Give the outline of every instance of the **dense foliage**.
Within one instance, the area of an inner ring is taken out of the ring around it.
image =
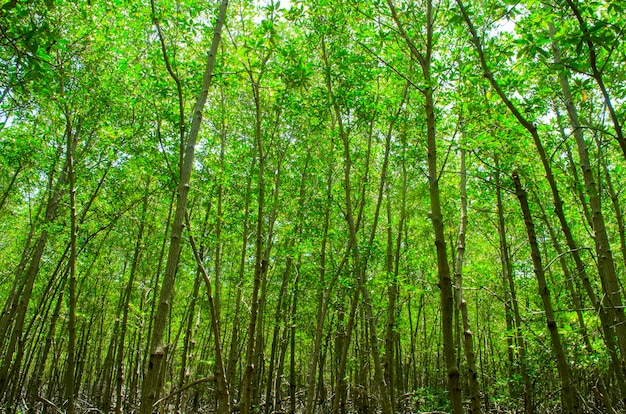
[[[0,8],[0,388],[3,412],[235,412],[404,412],[427,411],[623,412],[626,408],[626,320],[623,303],[626,262],[625,206],[626,22],[622,1],[534,0],[419,0],[323,0],[200,2],[181,0],[34,1],[8,0]]]

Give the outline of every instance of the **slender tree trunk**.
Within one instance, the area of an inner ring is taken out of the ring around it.
[[[565,131],[561,121],[562,117],[558,107],[555,108],[557,122],[560,135],[563,139],[563,143],[570,166],[570,170],[572,174],[572,191],[575,192],[583,212],[584,218],[588,226],[592,227],[593,226],[588,202],[585,195],[583,186],[578,184],[582,183],[579,177],[577,166],[573,156],[571,148],[568,142],[568,135]]]
[[[385,338],[384,371],[384,378],[385,382],[389,387],[389,395],[392,411],[396,413],[396,397],[395,393],[396,385],[396,359],[400,358],[395,352],[397,332],[396,331],[396,322],[398,287],[398,272],[394,271],[393,239],[391,213],[391,202],[388,189],[386,206],[387,214],[387,224],[386,271],[388,276],[391,280],[388,287],[388,295],[387,324]],[[398,227],[401,229],[403,224],[403,216]]]
[[[484,75],[500,98],[522,126],[530,133],[539,154],[554,200],[555,212],[560,222],[569,247],[586,291],[597,309],[603,305],[606,309],[606,316],[603,311],[599,312],[606,333],[610,331],[617,318],[619,322],[616,327],[617,335],[621,350],[626,342],[626,327],[623,309],[621,307],[621,296],[615,275],[615,270],[610,248],[607,244],[600,241],[605,237],[601,234],[596,238],[596,251],[604,253],[599,255],[597,264],[604,294],[602,304],[597,303],[593,289],[586,273],[584,264],[581,259],[569,225],[565,217],[563,209],[563,202],[559,194],[555,179],[550,166],[549,160],[540,139],[536,126],[522,115],[513,102],[509,100],[489,69],[482,48],[481,41],[461,0],[457,0],[458,5],[471,33],[473,42],[481,63]],[[595,232],[603,230],[594,228]]]
[[[293,309],[290,318],[283,314],[285,310],[284,299],[285,294],[288,284],[291,279],[291,272],[294,265],[294,258],[290,255],[287,259],[283,276],[283,281],[280,288],[275,316],[269,365],[266,388],[265,403],[265,413],[268,414],[270,409],[274,407],[270,404],[273,387],[278,392],[280,387],[279,378],[274,369],[277,350],[280,336],[279,329],[283,322],[293,324],[294,318]],[[302,219],[305,197],[305,186],[308,174],[308,167],[310,159],[310,150],[309,148],[300,184],[297,212],[295,219],[296,226],[294,230],[294,235],[288,243],[288,250],[292,251],[296,244],[300,242],[302,223]],[[276,205],[278,193],[276,191],[275,202]],[[294,291],[293,295],[296,295],[296,288],[294,285]],[[296,274],[296,281],[298,277]]]
[[[76,211],[76,201],[75,197],[76,189],[76,183],[74,165],[74,146],[75,139],[71,122],[71,115],[66,113],[68,126],[67,143],[67,150],[68,179],[70,203],[70,246],[69,269],[69,311],[68,328],[69,334],[67,364],[65,383],[65,393],[67,400],[67,410],[68,414],[74,414],[75,410],[75,405],[74,401],[75,395],[75,385],[74,378],[76,362],[75,348],[76,340],[76,259],[77,252],[76,245],[77,230]]]
[[[265,340],[266,336],[265,331],[265,310],[267,303],[267,270],[262,280],[259,298],[257,331],[256,329],[253,362],[253,366],[258,367],[253,373],[251,393],[251,400],[253,405],[260,405],[260,395],[265,366]],[[272,208],[268,216],[267,236],[263,254],[262,262],[269,263],[273,246],[274,228],[278,214],[280,201],[279,194],[281,181],[282,165],[282,157],[280,154],[275,168],[274,181],[272,196]],[[274,373],[270,372],[267,377],[268,381],[267,388],[271,394],[272,382],[271,378]],[[280,113],[277,113],[275,128],[279,127]],[[277,332],[276,342],[273,345],[281,342],[279,333],[280,329]],[[278,364],[278,378],[283,368],[282,364]],[[281,321],[283,310],[279,310],[277,314]],[[285,279],[285,290],[288,283]],[[274,348],[274,358],[276,354],[276,348]],[[284,298],[285,291],[281,292]],[[270,403],[266,400],[266,406]]]
[[[434,45],[433,37],[434,29],[434,17],[432,0],[426,3],[426,24],[425,51],[421,52],[416,46],[405,30],[391,0],[386,1],[401,36],[405,41],[412,56],[419,62],[425,86],[421,91],[425,100],[426,129],[428,156],[428,173],[431,215],[431,220],[435,237],[435,242],[439,280],[444,356],[446,364],[449,394],[453,413],[458,414],[463,412],[462,398],[460,384],[460,374],[455,355],[453,331],[453,323],[454,303],[452,289],[452,279],[447,256],[443,216],[441,206],[439,184],[439,174],[437,164],[436,122],[433,91],[436,80],[432,78],[431,71],[432,56]]]
[[[430,194],[431,218],[434,231],[437,256],[441,302],[443,340],[444,354],[447,369],[448,383],[453,413],[458,414],[463,413],[458,367],[456,363],[452,330],[453,326],[452,320],[454,305],[452,290],[452,284],[445,243],[445,235],[443,217],[441,210],[438,171],[437,166],[435,130],[434,100],[432,94],[432,90],[430,86],[425,89],[428,144],[428,165]],[[429,86],[432,82],[429,72],[430,68],[424,69],[425,80]]]
[[[264,414],[269,414],[270,410],[274,410],[276,408],[272,402],[272,394],[275,384],[277,393],[280,386],[276,368],[276,362],[279,344],[281,337],[280,329],[284,322],[285,304],[285,295],[290,278],[293,264],[293,260],[290,256],[287,260],[286,268],[283,274],[283,280],[278,295],[278,300],[273,325],[273,330],[268,373],[267,377]]]
[[[42,230],[35,244],[26,272],[22,278],[22,265],[18,266],[14,288],[5,306],[0,325],[8,334],[4,334],[0,340],[0,350],[4,351],[3,360],[0,366],[0,400],[4,396],[9,379],[9,374],[17,344],[22,340],[22,334],[29,302],[31,297],[35,281],[38,274],[43,254],[49,235],[47,226],[55,220],[57,210],[64,192],[67,178],[67,155],[65,164],[54,186],[50,185],[50,194],[46,206]],[[72,131],[65,130],[66,136],[73,136]],[[29,261],[25,260],[23,266]]]
[[[307,377],[307,384],[305,414],[313,414],[316,385],[316,377],[324,330],[324,325],[327,309],[327,305],[330,295],[333,283],[326,287],[326,259],[329,227],[330,227],[330,210],[332,202],[332,193],[334,170],[332,161],[334,152],[334,140],[331,144],[329,160],[331,160],[328,170],[326,182],[326,203],[324,213],[324,221],[320,251],[319,278],[319,289],[317,299],[316,323],[314,344],[310,356]]]
[[[580,331],[584,344],[584,348],[588,356],[593,359],[597,359],[598,355],[589,338],[587,327],[582,311],[583,307],[577,285],[576,287],[573,282],[574,279],[569,270],[565,257],[566,252],[564,252],[558,242],[555,231],[554,231],[543,206],[539,199],[536,196],[541,212],[541,218],[548,230],[555,250],[562,269],[566,287],[569,291],[572,298],[572,302],[580,327]],[[611,396],[606,393],[606,389],[605,382],[598,369],[592,368],[593,375],[598,379],[600,388],[603,390],[604,397],[603,402],[609,413],[614,413]],[[615,372],[618,386],[620,393],[624,394],[625,384],[623,374],[618,368]],[[614,366],[619,366],[619,362],[614,357],[616,352],[609,352]],[[550,267],[549,263],[546,267]]]
[[[604,256],[597,264],[604,294],[602,304],[598,299],[591,284],[570,227],[564,215],[563,205],[547,155],[539,137],[536,126],[526,119],[513,103],[507,97],[489,69],[483,52],[481,43],[475,28],[461,0],[457,0],[458,5],[471,33],[473,42],[481,63],[484,75],[489,81],[492,87],[518,121],[531,135],[543,165],[554,200],[554,210],[559,220],[569,248],[576,265],[577,270],[587,294],[600,316],[607,341],[612,342],[611,338],[616,314],[620,316],[621,297],[618,290],[614,289],[616,284],[615,279],[609,281],[605,278],[615,274],[611,270],[612,257]],[[626,342],[626,324],[622,323],[615,328],[618,334],[618,341],[621,349]],[[603,251],[610,252],[607,246],[602,246]]]
[[[589,197],[598,269],[604,293],[604,305],[615,328],[622,357],[622,364],[620,368],[624,370],[624,358],[626,358],[626,318],[622,304],[621,291],[617,277],[614,262],[601,205],[600,194],[592,169],[587,146],[583,135],[578,116],[578,112],[573,102],[567,72],[560,70],[558,75],[568,115],[576,142],[586,191]],[[560,48],[553,39],[552,45],[555,63],[560,66],[561,60]],[[555,36],[556,29],[551,22],[549,26],[551,38]],[[572,0],[567,0],[574,8]]]
[[[607,166],[607,157],[601,157],[600,162],[602,166],[605,178],[608,193],[610,197],[618,227],[620,242],[620,248],[624,264],[626,267],[626,228],[623,213],[622,206],[619,199],[619,194],[615,189],[613,185],[610,173]]]
[[[333,403],[333,412],[337,413],[341,410],[341,414],[345,414],[345,395],[346,391],[345,380],[345,373],[347,360],[347,356],[354,324],[354,317],[358,303],[360,293],[360,289],[357,287],[351,300],[350,305],[350,310],[346,327],[339,332],[337,339],[337,349],[339,361],[335,389],[335,397]],[[349,179],[350,175],[349,148],[346,144],[347,138],[342,130],[341,112],[336,102],[332,109],[332,115],[334,120],[340,128],[340,135],[342,135],[342,141],[344,148],[344,181],[343,185],[345,189],[346,199],[346,217],[349,213],[351,223],[350,234],[349,249],[355,249],[358,255],[358,249],[352,245],[353,241],[352,233],[354,229],[354,222],[350,191],[350,183]],[[330,77],[330,68],[324,38],[322,38],[322,56],[324,61],[326,72],[326,80],[327,92],[332,103],[336,101],[333,99],[332,84]],[[343,308],[340,308],[338,317],[340,325],[343,325],[344,312]],[[357,270],[358,264],[353,261],[353,267]]]
[[[214,35],[205,70],[202,87],[195,106],[183,164],[181,171],[175,217],[172,226],[170,244],[166,268],[159,298],[159,303],[150,340],[150,360],[145,375],[142,388],[141,414],[150,414],[153,410],[153,404],[159,399],[160,379],[167,345],[163,341],[173,293],[177,270],[189,188],[196,142],[201,124],[203,108],[206,102],[221,35],[221,31],[226,15],[228,0],[221,0],[218,17],[214,27]]]
[[[253,384],[253,379],[256,375],[255,368],[255,348],[257,336],[257,325],[261,303],[259,293],[269,265],[265,259],[263,247],[263,230],[265,195],[265,170],[266,158],[264,152],[261,127],[262,121],[260,94],[260,83],[263,71],[256,80],[250,68],[248,73],[251,83],[255,107],[255,127],[254,131],[255,145],[259,160],[258,183],[258,198],[255,249],[255,263],[253,281],[253,287],[250,310],[250,319],[248,327],[248,334],[246,352],[246,365],[242,383],[241,414],[250,414],[252,409],[252,402],[257,384]]]
[[[200,269],[198,269],[194,283],[192,297],[191,297],[187,314],[187,318],[186,332],[184,338],[181,363],[177,389],[178,393],[177,392],[174,408],[174,412],[184,412],[185,403],[183,398],[184,392],[181,391],[185,386],[189,378],[190,373],[189,364],[192,360],[192,356],[194,336],[194,325],[197,299],[198,297],[200,284],[202,277]],[[201,244],[199,254],[201,260],[204,260],[204,249]]]
[[[198,265],[193,287],[193,292],[188,306],[186,332],[183,341],[183,346],[178,386],[175,403],[175,412],[184,412],[185,403],[182,390],[184,389],[189,378],[190,373],[189,365],[192,361],[193,352],[195,340],[195,336],[194,321],[196,321],[196,305],[198,297],[200,285],[203,278],[201,270]],[[204,218],[202,223],[201,240],[205,240],[207,223],[209,216],[210,206],[206,208]],[[204,244],[201,242],[198,254],[202,263],[204,260]]]
[[[354,208],[352,204],[351,183],[351,173],[352,163],[348,138],[348,134],[343,125],[343,120],[340,107],[335,101],[332,83],[329,74],[330,68],[326,51],[324,39],[322,39],[322,48],[324,64],[327,69],[326,83],[328,93],[333,105],[333,109],[344,151],[344,188],[346,213],[345,213],[349,234],[349,242],[357,284],[352,301],[346,332],[346,340],[343,344],[342,352],[338,374],[337,390],[336,395],[340,395],[342,391],[347,353],[350,343],[351,332],[354,325],[354,319],[360,293],[362,294],[369,327],[369,340],[373,345],[371,349],[375,374],[375,380],[380,393],[383,414],[389,414],[393,411],[388,393],[388,387],[385,382],[379,350],[377,333],[369,290],[365,285],[365,275],[368,257],[360,255],[357,237],[357,233],[359,226],[358,222],[362,216],[362,211],[365,201],[365,187],[361,195],[361,210],[356,221],[354,217]],[[388,163],[388,145],[387,147],[377,205],[372,226],[372,235],[369,240],[369,246],[372,246],[381,205],[386,173],[386,167]],[[371,141],[368,145],[368,155],[370,152],[369,147]],[[337,408],[335,403],[335,412]]]
[[[565,413],[580,413],[579,402],[575,391],[572,384],[572,377],[566,354],[561,342],[557,324],[551,302],[550,292],[545,279],[544,269],[534,227],[533,221],[527,199],[526,191],[522,188],[518,174],[514,171],[513,178],[516,190],[516,194],[520,202],[531,250],[531,256],[535,275],[537,279],[539,292],[543,305],[546,318],[546,322],[550,335],[552,346],[557,362],[557,368],[560,376],[561,386],[561,396],[562,408]]]
[[[297,387],[296,366],[295,340],[296,332],[296,324],[297,308],[299,292],[299,286],[298,288],[301,260],[301,255],[296,266],[296,278],[293,285],[292,304],[289,321],[290,323],[290,359],[289,382],[289,389],[290,405],[289,414],[296,414],[296,391]]]
[[[213,296],[211,280],[203,264],[194,240],[193,236],[190,235],[190,242],[198,265],[206,285],[210,311],[211,315],[211,324],[215,345],[215,374],[217,401],[217,414],[225,414],[231,412],[228,381],[225,375],[225,367],[220,336],[218,316]],[[188,220],[186,225],[190,227]]]
[[[0,198],[0,212],[1,212],[12,189],[23,167],[21,163],[22,162],[20,162],[17,169],[15,171],[6,189]]]
[[[608,90],[604,82],[603,68],[598,67],[596,47],[593,41],[594,37],[578,6],[578,0],[566,0],[576,19],[583,36],[581,40],[586,43],[589,55],[589,63],[592,71],[591,75],[594,79],[599,87],[610,115],[614,128],[615,132],[614,136],[618,143],[626,159],[626,139],[623,132],[622,125],[619,120],[613,104]],[[560,77],[565,75],[560,71]],[[569,105],[573,105],[570,99]],[[567,97],[566,104],[567,105]]]
[[[241,252],[239,261],[238,278],[236,289],[235,309],[233,319],[232,331],[226,377],[230,380],[231,388],[234,382],[233,380],[235,374],[240,355],[239,350],[240,315],[241,311],[242,293],[242,287],[245,271],[245,267],[247,256],[249,232],[249,219],[252,177],[256,164],[256,157],[254,157],[251,164],[251,168],[246,187],[243,217],[243,232]],[[231,396],[235,395],[233,388],[230,391]]]
[[[460,312],[463,326],[463,334],[464,338],[463,347],[467,363],[469,380],[470,413],[482,413],[479,391],[478,374],[476,366],[473,336],[467,308],[467,304],[463,296],[462,274],[465,249],[465,241],[467,225],[467,199],[466,188],[467,184],[466,161],[465,163],[466,154],[465,150],[461,148],[460,161],[460,186],[461,206],[459,230],[457,242],[456,254],[455,277],[455,285],[456,302]]]
[[[174,209],[175,194],[172,192],[169,206],[167,219],[165,224],[159,252],[157,267],[153,280],[152,286],[149,290],[150,310],[148,320],[148,326],[146,338],[146,345],[143,352],[142,363],[142,376],[149,363],[150,345],[150,339],[152,336],[152,331],[157,302],[157,291],[159,287],[161,274],[164,260],[172,217]]]
[[[35,405],[39,397],[39,393],[48,355],[50,351],[54,338],[56,327],[56,322],[58,321],[61,308],[63,302],[64,288],[66,281],[66,276],[64,276],[60,286],[60,291],[50,322],[44,345],[37,358],[37,363],[35,369],[35,373],[32,375],[29,387],[29,413],[35,414]]]
[[[122,391],[124,380],[124,373],[123,369],[124,359],[124,345],[128,322],[129,306],[133,290],[135,277],[139,263],[144,230],[148,204],[149,188],[150,182],[147,181],[142,206],[141,215],[135,248],[133,255],[129,277],[126,288],[123,294],[123,305],[122,303],[123,314],[118,338],[116,358],[117,376],[116,401],[115,413],[122,414],[123,409]]]
[[[524,412],[530,414],[534,413],[534,406],[532,400],[533,391],[526,364],[526,340],[522,332],[522,321],[513,276],[513,270],[511,261],[510,250],[507,239],[505,224],[504,209],[501,187],[498,158],[496,156],[496,169],[498,169],[495,176],[497,209],[498,213],[498,232],[500,248],[500,254],[502,266],[503,288],[505,295],[505,309],[507,320],[507,327],[511,332],[515,331],[515,340],[517,359],[517,366],[510,367],[513,372],[519,370],[524,388],[523,392]],[[513,363],[512,356],[510,361]]]
[[[397,307],[396,303],[398,294],[399,258],[401,241],[406,212],[406,173],[404,159],[402,163],[403,175],[401,194],[401,204],[400,221],[398,225],[397,246],[394,258],[394,246],[392,222],[390,184],[387,172],[389,161],[390,146],[392,133],[395,123],[407,99],[410,84],[407,82],[403,93],[403,97],[393,119],[390,123],[386,139],[385,150],[379,193],[379,203],[382,202],[383,189],[387,190],[386,195],[387,240],[385,265],[387,274],[390,279],[388,290],[388,320],[385,337],[384,379],[389,389],[389,395],[392,413],[396,411],[396,400],[395,389],[397,384],[396,379],[398,373],[396,369],[396,361],[400,360],[399,355],[394,353],[397,341],[396,322]]]

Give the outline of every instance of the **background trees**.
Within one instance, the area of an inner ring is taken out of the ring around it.
[[[478,411],[525,406],[526,413],[563,407],[567,412],[623,411],[626,340],[622,298],[626,253],[623,186],[624,62],[624,22],[619,2],[561,3],[345,1],[242,2],[206,4],[169,2],[7,2],[0,10],[0,217],[1,237],[0,397],[6,410],[129,411],[177,410],[349,412],[428,410]],[[219,48],[213,40],[218,13],[226,16]],[[209,49],[216,67],[203,78]],[[202,89],[206,92],[206,106],[193,106]]]

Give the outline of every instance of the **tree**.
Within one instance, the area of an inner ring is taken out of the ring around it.
[[[620,2],[480,2],[278,0],[218,2],[120,0],[113,2],[7,1],[0,9],[0,404],[6,412],[90,411],[263,412],[508,412],[624,412],[623,256],[626,251],[624,218],[624,154],[620,137],[624,111],[624,19]]]
[[[180,181],[178,185],[178,195],[174,219],[170,236],[170,243],[166,268],[159,296],[159,303],[150,340],[150,360],[143,380],[141,409],[141,413],[149,413],[153,412],[153,406],[159,395],[161,373],[164,366],[164,361],[167,347],[163,340],[168,315],[175,282],[180,252],[181,238],[184,226],[183,220],[185,216],[196,143],[202,120],[203,109],[206,102],[221,37],[221,31],[225,19],[228,1],[224,0],[220,3],[218,16],[215,24],[213,42],[207,60],[201,91],[198,96],[194,109],[192,122],[186,144],[184,157],[180,172]]]

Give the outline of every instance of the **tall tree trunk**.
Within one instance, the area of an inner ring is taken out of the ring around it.
[[[291,275],[293,264],[293,260],[290,256],[287,261],[280,289],[278,293],[278,298],[274,322],[268,372],[266,384],[265,404],[264,413],[269,414],[271,408],[273,412],[276,408],[273,402],[272,393],[275,388],[277,393],[280,386],[280,378],[278,378],[276,367],[276,362],[279,344],[282,339],[280,330],[283,325],[285,316],[284,314],[286,309],[285,299],[287,288]]]
[[[290,255],[286,261],[285,270],[283,276],[283,281],[280,288],[275,316],[269,365],[266,388],[265,403],[265,414],[269,413],[270,408],[274,408],[270,402],[272,393],[274,386],[277,393],[280,387],[279,379],[274,368],[279,339],[280,338],[279,329],[283,322],[292,324],[295,317],[293,313],[289,317],[284,314],[286,306],[284,304],[284,298],[287,286],[291,278],[291,272],[294,265],[294,258]],[[311,153],[309,148],[300,183],[297,211],[295,219],[296,225],[291,239],[288,243],[288,251],[292,251],[296,244],[300,242],[305,198],[305,186],[308,174],[308,166],[310,161]],[[294,296],[296,291],[294,285]],[[277,202],[277,196],[274,201]],[[298,275],[295,276],[297,281]]]
[[[604,174],[608,193],[610,197],[614,212],[617,225],[618,225],[618,230],[620,241],[620,248],[624,264],[626,267],[626,227],[623,214],[622,206],[619,199],[619,193],[615,190],[607,164],[607,157],[601,157],[600,160]]]
[[[621,291],[616,273],[613,257],[601,206],[600,193],[592,169],[587,146],[583,135],[578,116],[578,112],[573,102],[568,76],[566,70],[559,70],[559,79],[568,115],[577,147],[586,191],[589,199],[594,236],[597,265],[604,293],[604,306],[607,311],[616,332],[622,358],[622,364],[620,368],[624,370],[624,360],[626,356],[626,318],[622,304]],[[553,40],[552,45],[555,63],[561,65],[561,55],[559,45]],[[554,38],[556,31],[554,25],[550,22],[549,27],[551,37]],[[567,0],[574,8],[572,0]]]
[[[172,218],[172,214],[174,210],[176,197],[174,193],[170,193],[170,198],[171,197],[166,221],[163,230],[163,234],[159,251],[156,271],[152,281],[152,285],[148,292],[150,305],[150,310],[148,318],[148,327],[146,337],[146,343],[143,352],[141,369],[143,378],[143,372],[146,370],[149,363],[150,347],[150,339],[152,336],[152,332],[154,321],[154,316],[157,305],[157,291],[160,285],[160,281],[167,243]]]
[[[190,235],[190,241],[197,264],[200,270],[206,285],[210,311],[211,315],[211,324],[215,347],[215,374],[217,401],[218,402],[217,409],[217,414],[225,414],[231,412],[229,391],[228,382],[225,373],[225,367],[220,336],[218,316],[213,296],[211,280],[202,262],[202,259],[199,253],[192,235]],[[190,227],[188,220],[186,225]]]
[[[74,378],[76,362],[75,350],[76,338],[76,259],[77,252],[76,245],[77,230],[76,209],[76,184],[74,164],[74,156],[75,140],[78,133],[78,129],[74,134],[71,119],[71,114],[66,110],[67,130],[68,130],[66,151],[68,170],[68,178],[70,205],[70,245],[69,270],[69,308],[68,329],[69,333],[66,377],[65,380],[65,393],[67,400],[67,410],[68,414],[74,414],[75,410],[75,405],[74,401],[75,395],[75,385]]]
[[[2,212],[2,210],[9,195],[13,188],[18,176],[24,167],[20,161],[6,189],[0,198],[0,212]]]
[[[235,374],[240,355],[239,350],[239,344],[240,320],[242,296],[242,286],[244,278],[248,247],[249,229],[250,220],[249,219],[252,179],[253,174],[256,164],[256,155],[251,162],[251,167],[246,186],[243,216],[243,222],[242,245],[239,260],[238,279],[236,289],[235,309],[234,312],[231,338],[227,368],[227,372],[226,376],[230,381],[232,387]],[[234,396],[234,389],[230,389],[231,396]]]
[[[65,190],[65,186],[67,178],[67,155],[65,164],[54,185],[49,185],[50,193],[45,210],[41,233],[37,239],[30,260],[26,259],[18,267],[14,286],[5,306],[0,323],[0,327],[6,332],[0,340],[0,350],[4,351],[3,360],[0,366],[0,400],[4,396],[9,380],[9,374],[17,344],[22,340],[22,334],[29,302],[31,297],[35,281],[38,274],[42,258],[49,236],[48,227],[56,219],[56,213]],[[73,131],[65,130],[66,137],[74,135]],[[22,270],[28,262],[27,272],[23,274]],[[24,250],[26,256],[29,250]]]
[[[343,120],[340,107],[335,101],[332,83],[328,73],[330,69],[324,41],[322,38],[323,59],[327,70],[326,82],[327,90],[332,102],[335,117],[344,149],[344,185],[346,216],[349,234],[349,244],[351,249],[353,264],[357,285],[352,299],[346,334],[346,341],[343,345],[338,382],[337,395],[341,389],[342,380],[350,339],[351,331],[354,324],[354,320],[359,294],[362,294],[369,327],[370,340],[372,344],[372,355],[374,366],[376,382],[380,393],[383,414],[391,414],[392,410],[388,392],[388,388],[385,382],[379,350],[377,345],[378,341],[372,309],[372,302],[369,294],[369,290],[365,285],[365,272],[367,265],[367,257],[360,257],[357,235],[359,226],[354,217],[354,208],[352,204],[351,183],[351,173],[352,163],[349,144],[348,134],[343,125]],[[382,190],[384,186],[385,172],[383,172],[380,191],[372,231],[374,235],[382,199]],[[365,187],[361,196],[361,209],[365,202]],[[388,149],[386,157],[388,161]],[[368,245],[372,245],[372,239]]]
[[[123,294],[123,305],[122,303],[123,314],[118,338],[116,358],[117,375],[116,402],[115,413],[122,414],[123,410],[122,391],[124,380],[124,373],[123,369],[124,359],[124,350],[125,338],[127,330],[128,321],[129,307],[133,290],[134,282],[138,267],[143,239],[148,203],[150,181],[148,180],[146,184],[142,206],[139,227],[133,255],[129,277],[126,288]]]
[[[466,151],[461,148],[460,161],[460,190],[461,206],[459,230],[456,251],[455,278],[455,288],[456,302],[460,312],[462,321],[464,338],[463,347],[467,363],[469,382],[470,413],[482,413],[478,381],[478,374],[476,366],[473,337],[466,301],[463,296],[462,272],[465,249],[465,241],[467,225],[467,193],[466,189],[467,183],[466,160]]]
[[[434,44],[433,38],[434,28],[434,17],[432,0],[428,0],[426,4],[426,25],[425,50],[420,52],[406,31],[391,0],[387,0],[387,4],[390,10],[394,21],[412,56],[419,62],[425,86],[421,91],[425,100],[426,131],[427,137],[429,192],[430,196],[431,218],[435,240],[440,293],[441,320],[442,326],[444,356],[447,370],[448,388],[453,413],[458,414],[463,412],[462,398],[460,384],[460,375],[455,354],[453,331],[453,324],[454,302],[452,290],[452,280],[447,255],[443,216],[441,208],[437,160],[436,122],[433,90],[436,80],[432,78],[431,67]]]
[[[388,289],[388,319],[385,336],[384,379],[389,389],[389,395],[392,412],[396,412],[396,398],[395,391],[397,383],[396,378],[398,374],[396,370],[396,361],[400,361],[399,355],[394,353],[397,341],[396,322],[396,315],[398,311],[396,304],[398,293],[399,261],[400,249],[406,212],[406,170],[403,158],[402,163],[403,174],[402,176],[400,220],[398,226],[397,243],[394,257],[394,245],[392,223],[390,184],[387,171],[388,167],[391,138],[396,119],[398,118],[407,99],[410,85],[407,81],[403,92],[403,96],[395,115],[390,123],[385,144],[385,151],[379,191],[379,202],[382,202],[383,188],[386,193],[386,216],[387,220],[386,227],[387,238],[385,266],[387,274],[390,279]],[[373,242],[371,236],[369,241]]]
[[[580,327],[580,331],[583,341],[585,350],[590,359],[598,359],[597,352],[590,341],[585,320],[583,314],[583,306],[580,299],[579,288],[572,282],[574,279],[567,265],[565,257],[566,252],[564,252],[559,244],[555,232],[539,199],[535,196],[541,212],[541,218],[548,230],[555,250],[562,269],[566,287],[569,291],[572,298],[572,302]],[[606,389],[605,382],[598,369],[592,368],[593,374],[597,379],[604,395],[603,403],[609,413],[614,413],[611,396],[606,393]],[[619,390],[623,394],[625,387],[623,372],[618,368],[615,372]],[[616,352],[609,352],[612,359],[613,365],[619,367],[620,362],[613,358]],[[545,267],[547,268],[555,261],[553,260]]]
[[[503,289],[505,293],[505,310],[507,321],[507,327],[511,332],[515,331],[515,342],[517,358],[517,365],[511,367],[511,371],[515,372],[519,370],[524,388],[523,392],[524,412],[530,414],[534,413],[534,406],[532,400],[533,392],[531,383],[528,372],[526,352],[526,340],[522,332],[522,322],[513,275],[513,270],[510,253],[510,248],[507,240],[504,211],[500,178],[500,172],[498,159],[496,155],[495,161],[497,171],[495,177],[496,197],[498,217],[498,232],[502,267]],[[517,393],[510,393],[515,396]]]
[[[620,315],[618,306],[621,306],[621,297],[618,290],[614,289],[617,280],[607,281],[604,276],[608,277],[615,274],[611,270],[612,257],[603,257],[597,264],[602,284],[602,288],[604,293],[602,302],[599,302],[588,276],[570,227],[565,217],[562,200],[545,150],[541,142],[536,126],[522,115],[518,109],[506,95],[489,70],[480,39],[472,22],[461,0],[457,0],[458,5],[471,33],[473,42],[479,57],[484,74],[497,94],[517,120],[530,134],[540,157],[552,193],[554,204],[554,210],[558,218],[572,256],[576,264],[576,268],[587,294],[600,316],[607,341],[612,341],[612,332],[615,319],[614,315]],[[622,323],[616,329],[618,336],[618,342],[626,343],[626,325]],[[603,246],[604,251],[610,252],[607,246]],[[612,309],[605,309],[608,305]]]
[[[153,404],[159,399],[160,377],[163,367],[165,351],[167,346],[163,341],[173,294],[179,258],[184,221],[196,143],[201,124],[203,108],[206,102],[211,80],[228,4],[228,0],[221,0],[218,17],[214,27],[214,33],[210,51],[208,55],[201,91],[197,99],[193,114],[193,117],[178,186],[178,196],[174,221],[172,225],[167,263],[159,298],[159,303],[150,340],[150,359],[145,375],[142,388],[141,414],[150,414],[153,409]]]
[[[296,390],[297,388],[295,343],[296,329],[297,303],[298,305],[299,287],[298,288],[301,260],[301,255],[296,266],[296,278],[293,285],[292,302],[292,306],[289,319],[290,325],[290,359],[289,382],[289,389],[290,405],[289,414],[296,414]]]
[[[185,412],[184,407],[185,403],[183,397],[183,390],[189,378],[189,365],[192,361],[195,338],[194,320],[199,319],[200,314],[196,319],[196,305],[198,297],[200,285],[203,278],[202,272],[199,266],[197,266],[196,277],[194,281],[193,292],[189,302],[187,317],[187,322],[186,329],[183,341],[183,346],[177,393],[175,403],[175,412]],[[201,240],[205,240],[207,224],[210,211],[210,205],[206,208],[202,223],[201,236]],[[198,254],[202,263],[204,260],[204,245],[201,241]]]
[[[522,188],[518,174],[514,171],[513,178],[517,196],[519,200],[521,207],[527,232],[535,275],[537,279],[539,292],[543,304],[546,320],[547,327],[549,331],[553,350],[557,361],[557,368],[560,376],[561,386],[561,399],[563,412],[569,414],[580,413],[580,408],[578,399],[576,392],[573,388],[571,372],[558,330],[557,324],[551,302],[550,292],[546,282],[541,256],[535,232],[534,225],[527,199],[526,191]]]
[[[330,211],[332,200],[332,193],[334,169],[333,167],[334,141],[331,144],[329,160],[330,160],[326,181],[326,202],[324,210],[324,222],[320,249],[319,280],[319,289],[317,297],[316,323],[313,348],[310,356],[307,377],[307,386],[305,408],[305,414],[313,414],[316,385],[316,377],[324,330],[323,330],[327,309],[327,305],[334,282],[326,286],[326,262],[328,235],[330,224]]]
[[[262,65],[263,69],[256,79],[251,67],[247,69],[252,90],[255,109],[254,142],[259,161],[258,182],[258,198],[255,249],[255,261],[253,281],[253,288],[250,309],[250,320],[248,326],[245,369],[242,383],[241,414],[250,414],[252,409],[252,401],[258,384],[253,384],[253,379],[257,374],[255,364],[255,348],[257,337],[257,325],[262,297],[259,293],[267,272],[269,264],[265,259],[263,244],[263,230],[265,199],[265,174],[266,158],[262,136],[262,118],[260,88],[260,84],[264,71],[265,64],[270,56],[268,52]]]
[[[177,393],[174,408],[174,412],[184,412],[185,403],[183,390],[189,378],[190,372],[189,364],[192,362],[194,337],[195,333],[194,328],[196,319],[196,305],[202,277],[201,270],[198,268],[194,282],[192,295],[190,299],[186,320],[187,320],[185,333],[183,341],[183,347],[181,357],[180,371],[177,388]],[[199,254],[201,260],[204,260],[204,248],[201,244]]]
[[[258,321],[256,330],[253,359],[253,366],[258,368],[253,373],[251,384],[251,401],[253,405],[260,405],[260,395],[265,366],[265,310],[267,303],[267,269],[263,274],[259,298],[259,304],[257,314]],[[267,235],[263,255],[262,262],[270,264],[271,253],[273,246],[274,232],[274,228],[280,207],[279,189],[280,190],[282,167],[282,158],[283,154],[278,156],[277,165],[275,166],[274,183],[272,193],[272,197],[271,210],[268,215]],[[280,111],[276,113],[275,127],[274,132],[276,132],[279,125],[280,117]],[[278,364],[278,377],[283,368],[282,364]],[[269,380],[268,388],[271,388],[271,380]],[[271,372],[267,379],[271,378]],[[260,132],[260,123],[259,125],[259,134]]]

